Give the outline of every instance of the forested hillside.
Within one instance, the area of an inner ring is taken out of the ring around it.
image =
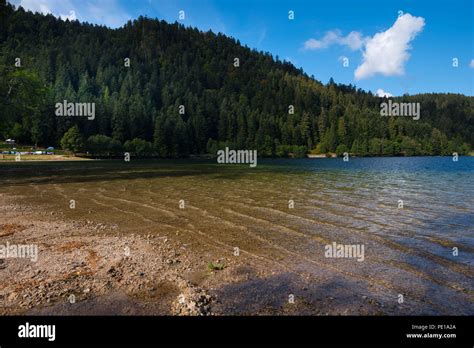
[[[225,146],[242,149],[258,149],[259,155],[270,156],[304,155],[308,151],[323,153],[348,151],[358,155],[398,155],[467,153],[474,143],[474,98],[452,94],[424,94],[394,99],[421,103],[421,117],[418,121],[408,117],[380,117],[380,104],[383,99],[349,85],[339,85],[332,81],[324,85],[289,63],[243,46],[236,40],[222,35],[142,17],[115,30],[100,26],[59,20],[51,15],[34,14],[2,2],[0,11],[0,136],[13,138],[20,142],[49,146],[63,146],[75,151],[88,151],[99,155],[118,154],[125,150],[136,154],[174,157],[215,152]],[[95,119],[89,120],[85,117],[59,117],[55,115],[55,104],[64,102],[95,102]],[[21,67],[15,66],[16,58],[20,58]],[[126,58],[130,58],[130,67],[126,66]]]

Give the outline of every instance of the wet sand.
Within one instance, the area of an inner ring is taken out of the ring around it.
[[[274,262],[243,253],[238,256],[226,253],[224,248],[198,240],[194,248],[179,238],[179,232],[174,235],[167,233],[161,235],[155,230],[149,235],[122,234],[115,225],[108,225],[91,221],[65,221],[46,210],[40,213],[27,206],[14,203],[17,199],[1,195],[0,244],[21,245],[37,245],[39,250],[38,259],[35,263],[28,258],[6,258],[0,264],[0,315],[24,314],[33,315],[151,315],[304,314],[324,315],[333,314],[381,314],[380,305],[371,299],[364,301],[357,308],[343,305],[334,297],[349,292],[331,282],[324,284],[324,293],[321,297],[313,298],[315,287],[307,275],[294,273]],[[209,260],[215,264],[226,266],[223,270],[209,270]],[[294,295],[295,302],[290,304],[289,295]]]
[[[436,315],[447,314],[468,315],[473,313],[472,266],[461,258],[461,262],[449,258],[451,240],[435,234],[415,235],[410,233],[411,221],[423,218],[408,209],[402,214],[386,209],[384,219],[359,207],[356,200],[347,199],[370,193],[363,187],[350,187],[351,177],[339,176],[331,188],[327,185],[331,178],[312,182],[311,194],[296,171],[288,178],[268,171],[252,172],[245,168],[228,170],[214,167],[142,165],[131,168],[94,164],[80,169],[39,167],[33,178],[30,168],[17,168],[8,188],[1,191],[0,243],[38,243],[40,250],[38,262],[7,258],[0,266],[0,314],[32,313],[63,314],[103,314],[242,315],[292,314],[307,315]],[[325,258],[324,246],[333,242],[365,245],[365,260]],[[225,267],[221,270],[209,270],[209,262]],[[288,199],[295,200],[295,209],[288,209]],[[335,200],[330,190],[338,190],[339,199]],[[70,210],[70,199],[75,199],[76,207]],[[70,294],[75,294],[75,304],[69,302]],[[374,231],[374,225],[385,232]],[[384,207],[389,202],[377,202]],[[396,226],[389,219],[398,220]],[[410,246],[403,241],[410,238]],[[462,246],[469,251],[470,244]]]

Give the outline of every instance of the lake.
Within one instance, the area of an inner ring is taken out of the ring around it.
[[[196,252],[205,253],[212,249],[231,255],[237,250],[257,263],[284,268],[288,274],[309,274],[308,283],[322,285],[313,294],[345,292],[358,297],[367,292],[377,294],[379,302],[393,303],[392,313],[403,307],[399,314],[474,314],[473,264],[474,254],[474,157],[460,157],[456,163],[451,157],[409,157],[405,158],[351,158],[347,163],[340,159],[259,159],[256,169],[245,165],[224,165],[202,160],[132,160],[128,163],[122,161],[30,162],[0,163],[0,194],[18,197],[19,202],[54,211],[69,219],[89,219],[119,226],[122,233],[178,233],[183,242],[196,243]],[[363,259],[354,257],[327,257],[327,245],[363,246]],[[76,208],[70,208],[72,199]]]

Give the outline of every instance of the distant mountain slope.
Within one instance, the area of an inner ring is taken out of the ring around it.
[[[384,100],[351,86],[339,85],[331,81],[326,86],[309,77],[289,63],[273,59],[270,54],[254,51],[225,36],[142,17],[115,30],[100,26],[59,20],[51,15],[33,14],[4,3],[0,7],[0,133],[5,137],[13,137],[20,141],[57,146],[67,130],[76,124],[88,150],[98,152],[100,148],[108,148],[104,153],[120,152],[124,147],[132,152],[172,157],[213,152],[225,146],[260,150],[258,155],[285,156],[292,153],[301,155],[314,148],[318,152],[350,152],[360,155],[438,154],[465,153],[474,143],[474,97],[450,94],[426,94],[394,99],[421,103],[421,119],[416,121],[408,117],[380,117],[380,104]],[[55,104],[64,102],[95,102],[95,118],[91,121],[84,117],[59,117],[55,115]],[[13,66],[16,58],[21,58],[21,68]],[[130,58],[130,67],[125,66],[125,58]],[[240,65],[235,67],[237,57]]]

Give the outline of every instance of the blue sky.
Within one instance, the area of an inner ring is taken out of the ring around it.
[[[15,0],[11,3],[33,10],[114,27],[122,26],[127,20],[143,15],[172,22],[176,21],[205,30],[211,29],[239,39],[241,43],[256,49],[269,52],[291,62],[324,83],[332,76],[337,83],[355,84],[359,88],[382,94],[400,95],[404,93],[444,92],[461,93],[472,96],[474,89],[474,47],[473,40],[474,2],[470,0],[431,1],[419,0],[386,1],[364,0],[127,0]],[[185,13],[184,21],[178,18],[180,9]],[[294,20],[289,20],[289,11],[294,11]],[[458,67],[452,66],[456,58]]]

